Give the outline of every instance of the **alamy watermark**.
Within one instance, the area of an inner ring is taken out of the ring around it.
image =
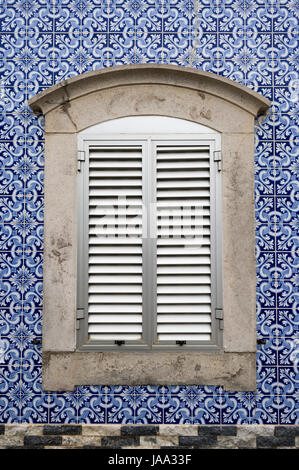
[[[190,240],[196,239],[196,244],[203,244],[209,234],[210,219],[209,204],[204,203],[200,200],[195,201],[173,202],[173,206],[169,206],[166,202],[151,203],[147,206],[140,203],[134,204],[128,199],[124,197],[119,197],[114,204],[105,205],[104,201],[96,206],[94,210],[90,214],[90,224],[93,228],[90,234],[97,237],[118,238],[128,238],[132,237],[157,239],[155,238],[174,238]]]

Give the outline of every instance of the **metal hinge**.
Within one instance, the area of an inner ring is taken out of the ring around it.
[[[77,320],[77,326],[76,324],[77,331],[80,327],[80,320],[84,319],[84,308],[77,308],[77,314],[76,318]]]
[[[85,161],[85,151],[83,150],[78,150],[78,154],[77,158],[78,162],[78,168],[77,166],[78,171],[81,171],[81,163]]]
[[[224,319],[223,313],[223,309],[221,308],[216,308],[215,311],[215,318],[219,320],[219,326],[220,330],[223,330],[223,317]]]
[[[221,171],[222,167],[221,162],[222,164],[222,154],[221,150],[217,150],[219,151],[214,151],[213,154],[213,158],[215,163],[217,163],[217,167],[218,171]]]

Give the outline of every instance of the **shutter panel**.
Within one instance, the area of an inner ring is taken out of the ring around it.
[[[88,340],[110,341],[125,340],[140,340],[142,336],[142,253],[142,176],[143,172],[142,163],[142,148],[108,147],[90,150],[89,159],[89,175],[88,179],[89,195],[88,272]]]
[[[208,150],[188,146],[182,147],[169,147],[157,145],[156,156],[157,247],[157,331],[158,341],[209,341],[211,337],[211,280],[210,235],[210,156]]]

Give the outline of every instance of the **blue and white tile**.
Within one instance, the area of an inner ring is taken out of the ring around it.
[[[284,425],[299,425],[299,403],[298,388],[296,392],[293,397],[286,395],[288,396],[279,396],[279,424]]]
[[[77,387],[76,392],[77,396],[81,398],[78,401],[78,424],[96,424],[105,423],[106,417],[106,408],[105,404],[106,400],[106,395],[104,391],[99,389],[95,394],[93,388],[83,387]]]
[[[18,404],[16,404],[13,391],[9,391],[4,395],[0,394],[0,423],[18,423],[20,419],[20,410]],[[1,381],[1,376],[0,379]]]
[[[276,299],[277,307],[280,308],[290,308],[290,309],[298,307],[299,297],[298,288],[299,282],[298,269],[297,272],[291,275],[290,279],[277,279],[276,282],[277,294]]]
[[[285,142],[279,142],[275,143],[275,160],[277,167],[282,167],[289,168],[290,171],[295,174],[298,174],[299,168],[299,156],[298,158],[299,145],[294,144],[296,142],[289,141]]]
[[[273,195],[266,196],[260,195],[258,191],[256,191],[257,193],[255,200],[255,216],[257,220],[261,223],[268,224],[274,224],[276,215],[275,206],[275,199]],[[256,184],[258,188],[265,189],[265,184],[260,184],[260,180],[257,180]],[[261,170],[260,174],[262,171],[265,175],[265,170]],[[266,173],[271,173],[270,171],[266,170]],[[269,185],[270,187],[275,185]],[[263,178],[265,177],[263,174]]]
[[[49,414],[49,424],[77,424],[78,421],[77,416],[78,403],[74,393],[66,393],[62,394],[56,393],[58,394],[51,394],[51,401],[48,406]]]
[[[279,338],[279,342],[277,346],[278,364],[281,366],[286,366],[290,367],[295,366],[298,370],[299,358],[299,336],[298,334],[290,338]]]
[[[274,145],[272,141],[259,141],[257,140],[255,144],[255,154],[256,174],[260,169],[269,168],[273,168],[275,155],[274,154]]]
[[[276,366],[277,364],[277,344],[279,340],[275,337],[266,337],[265,340],[266,340],[265,344],[262,344],[258,346],[256,358],[257,360],[257,372],[259,375],[259,370],[263,368],[264,367]]]
[[[299,385],[298,368],[294,367],[279,367],[278,372],[278,382],[277,386],[278,388],[278,394],[284,396],[288,395],[289,396],[295,396],[299,389]]]
[[[277,312],[277,317],[278,325],[277,327],[278,335],[286,338],[289,337],[293,337],[299,333],[299,314],[295,305],[292,309],[288,308],[279,308]]]
[[[36,423],[44,424],[48,423],[49,413],[47,401],[47,394],[33,394],[26,402],[21,408],[20,413],[20,423],[27,423],[38,424]]]
[[[259,276],[258,275],[257,284],[257,291],[256,295],[258,308],[264,308],[275,307],[276,305],[276,289],[275,280],[263,279]]]
[[[221,424],[229,425],[242,424],[251,424],[251,416],[253,412],[255,403],[253,393],[244,393],[240,392],[234,393],[227,393],[227,392],[222,395],[223,404],[222,402],[221,419]]]
[[[277,250],[282,251],[293,251],[294,248],[298,248],[299,243],[298,240],[298,227],[293,227],[290,225],[278,225],[274,228],[276,228],[276,246]]]
[[[279,412],[281,400],[278,396],[266,395],[260,392],[256,393],[256,405],[253,411],[252,420],[252,424],[279,424]]]
[[[298,58],[295,53],[290,53],[287,59],[281,60],[276,60],[273,65],[274,79],[274,84],[277,86],[288,86],[291,90],[295,90],[295,93],[298,93],[298,87],[299,71]]]
[[[258,221],[256,221],[256,241],[257,249],[260,251],[272,251],[275,249],[276,235],[276,226],[273,224],[263,224]]]

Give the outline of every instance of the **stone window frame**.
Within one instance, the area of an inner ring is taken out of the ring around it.
[[[256,276],[254,198],[254,119],[267,111],[270,106],[270,101],[252,90],[231,80],[206,72],[190,68],[159,64],[140,64],[114,67],[85,73],[59,83],[31,98],[29,104],[34,112],[45,116],[45,198],[43,342],[43,389],[57,391],[73,390],[76,385],[221,385],[227,390],[242,390],[251,391],[256,389]],[[222,350],[212,352],[192,351],[110,352],[78,352],[76,345],[77,240],[77,136],[79,132],[96,124],[118,118],[139,115],[156,115],[185,119],[214,129],[221,134],[222,148],[222,272],[224,325]]]

